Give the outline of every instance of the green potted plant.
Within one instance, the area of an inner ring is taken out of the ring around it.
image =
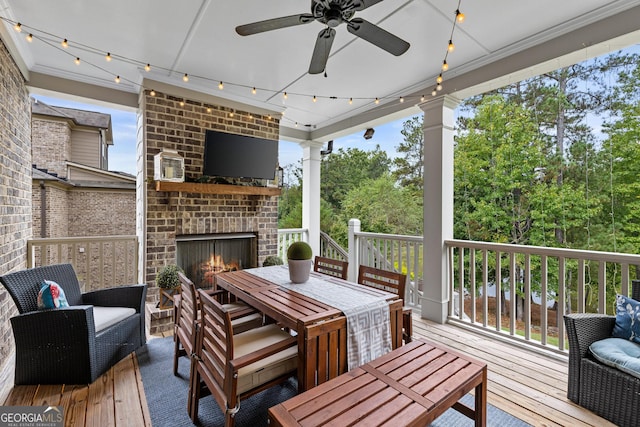
[[[263,267],[271,266],[282,265],[284,264],[282,259],[280,257],[276,256],[267,256],[263,262]]]
[[[302,241],[298,241],[291,244],[287,250],[287,255],[290,279],[294,283],[303,283],[308,280],[311,268],[312,250],[308,243]]]
[[[178,273],[184,271],[174,264],[166,264],[156,276],[156,283],[160,290],[160,296],[159,309],[165,309],[173,307],[173,297],[175,294],[180,292],[180,283]]]

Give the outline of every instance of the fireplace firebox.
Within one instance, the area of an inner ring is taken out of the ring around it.
[[[192,235],[184,235],[176,237],[177,264],[194,283],[199,288],[209,288],[213,287],[215,275],[227,271],[231,271],[257,267],[257,236],[252,233],[222,233],[220,234]]]

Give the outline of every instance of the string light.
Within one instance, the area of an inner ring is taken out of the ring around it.
[[[230,112],[229,115],[229,117],[234,117],[234,113],[232,112]]]
[[[179,104],[182,108],[185,104],[184,101],[180,101]]]
[[[431,94],[433,95],[431,96],[436,96],[437,94],[437,92],[435,88],[434,88]]]
[[[460,10],[460,6],[461,0],[459,0],[457,9],[455,11],[455,17],[450,39],[449,37],[446,53],[442,65],[442,71],[438,76],[436,80],[437,84],[432,91],[432,95],[436,95],[437,91],[442,91],[443,72],[448,71],[449,65],[447,56],[454,51],[456,47],[453,41],[453,35],[457,24],[461,23],[465,20],[465,16]],[[148,73],[151,69],[151,64],[133,59],[116,55],[116,59],[136,63]],[[249,88],[254,96],[257,92],[257,88],[253,86],[231,83],[234,86]],[[336,99],[348,99],[349,106],[353,104],[353,98],[333,96],[325,98]],[[380,104],[380,99],[390,100],[393,98],[385,96],[381,98],[377,97],[373,100],[376,105]],[[16,32],[22,32],[22,24],[18,22],[13,25]],[[63,48],[68,48],[69,43],[67,38],[63,38],[61,44]],[[110,62],[113,58],[110,52],[106,52],[105,61]],[[25,37],[28,42],[33,42],[34,35],[30,33]],[[184,83],[189,81],[189,74],[184,72],[183,79]],[[405,97],[400,95],[397,99],[399,103],[404,103]],[[220,80],[218,86],[220,90],[224,90],[224,83]],[[74,57],[75,64],[80,65],[81,61],[79,57]],[[118,84],[122,80],[118,74],[114,79]],[[318,101],[318,96],[313,94],[312,99],[314,103]],[[283,92],[283,100],[288,99],[288,92]],[[425,101],[425,96],[421,95],[419,98],[421,103]],[[206,77],[196,76],[200,79],[207,80],[214,80]],[[156,92],[152,90],[148,93],[152,96],[156,96]],[[305,97],[311,96],[303,93],[294,94]],[[357,98],[363,100],[372,99],[370,98]],[[410,95],[409,99],[418,98]],[[206,110],[210,113],[210,107]],[[233,113],[230,113],[230,117],[233,117]],[[175,71],[170,69],[166,71]],[[274,94],[278,91],[272,91]],[[7,23],[11,24],[12,20]],[[165,68],[158,67],[162,70]],[[183,101],[180,105],[184,105]],[[284,113],[281,117],[284,118]],[[263,89],[269,91],[269,89]]]
[[[211,113],[211,111],[212,111],[210,107],[207,107],[206,111],[208,112],[206,113]]]

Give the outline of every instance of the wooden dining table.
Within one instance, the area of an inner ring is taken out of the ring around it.
[[[298,386],[300,391],[305,391],[339,376],[348,371],[347,341],[348,337],[347,318],[341,310],[296,291],[295,287],[285,286],[251,273],[249,269],[218,274],[215,278],[216,286],[226,291],[265,314],[269,319],[296,333],[298,338]],[[323,281],[352,289],[365,295],[374,295],[388,301],[392,349],[402,346],[402,300],[395,294],[366,287],[334,277],[312,272],[312,276],[316,282]],[[281,265],[266,268],[283,268]]]

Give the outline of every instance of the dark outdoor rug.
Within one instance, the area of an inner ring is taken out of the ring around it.
[[[186,410],[189,373],[189,361],[183,356],[179,362],[179,376],[173,376],[173,337],[152,339],[136,352],[153,427],[166,427],[193,426]],[[297,383],[295,379],[290,379],[288,383],[271,388],[242,401],[240,410],[236,417],[236,427],[252,427],[267,426],[267,409],[296,395]],[[199,409],[199,425],[206,427],[219,427],[224,425],[224,417],[218,406],[210,395],[200,400]],[[487,412],[488,426],[503,427],[525,427],[530,425],[488,404]],[[472,421],[451,408],[433,423],[431,427],[465,427],[475,425]],[[467,395],[462,399],[466,405],[473,405],[473,396]]]

